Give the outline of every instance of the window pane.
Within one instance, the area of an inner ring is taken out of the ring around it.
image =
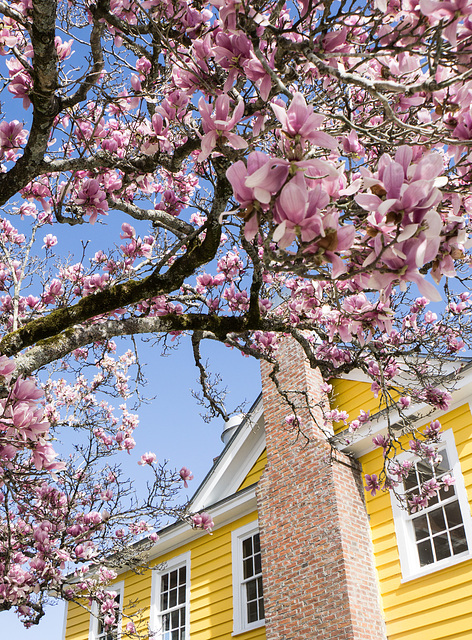
[[[456,501],[452,503],[445,506],[446,515],[448,524],[450,528],[463,523],[462,518],[460,510],[459,503]]]
[[[426,514],[413,519],[413,523],[416,540],[418,541],[429,536],[429,531]]]
[[[169,606],[170,608],[176,606],[177,604],[177,589],[172,589],[169,594]]]
[[[170,628],[170,615],[168,614],[164,614],[162,617],[162,627],[164,631],[168,631]]]
[[[429,539],[423,541],[417,545],[420,562],[420,566],[424,566],[430,564],[434,562],[434,558],[431,546],[431,543]]]
[[[179,569],[179,584],[184,584],[186,581],[186,568],[185,566]]]
[[[255,534],[253,539],[254,545],[254,552],[255,554],[260,552],[260,536],[259,534]]]
[[[418,483],[415,469],[412,469],[405,480],[404,481],[404,486],[406,491],[410,491],[418,487]]]
[[[417,463],[417,468],[419,476],[420,482],[421,484],[430,479],[433,477],[433,473],[432,469],[430,465],[424,461],[421,461]]]
[[[467,551],[468,547],[464,527],[460,526],[450,532],[451,541],[453,549],[453,553],[458,554]]]
[[[437,477],[438,476],[450,471],[450,465],[447,454],[446,449],[442,449],[438,452],[442,458],[441,462],[435,467],[436,473]]]
[[[257,578],[257,588],[258,598],[262,598],[263,590],[262,580],[262,576],[261,576]]]
[[[171,588],[175,588],[177,585],[177,579],[178,573],[175,569],[175,571],[170,572],[170,586]]]
[[[261,573],[262,572],[261,563],[261,555],[259,552],[254,558],[254,573],[257,574]]]
[[[438,504],[439,500],[437,495],[434,496],[428,499],[428,507],[434,506],[434,505]]]
[[[258,620],[258,616],[257,603],[258,602],[254,601],[247,604],[248,623],[254,622]]]
[[[243,558],[247,558],[247,557],[252,555],[252,537],[249,538],[243,541]]]
[[[449,486],[451,487],[442,487],[439,492],[439,495],[442,501],[444,501],[455,496],[455,490],[454,486]]]
[[[251,580],[250,582],[246,583],[246,595],[247,601],[255,600],[257,598],[256,581],[257,580]]]
[[[162,584],[161,591],[165,591],[168,590],[169,586],[169,574],[166,574],[162,576]]]
[[[436,536],[433,538],[436,555],[437,560],[439,561],[446,558],[451,556],[451,552],[449,544],[448,537],[446,533]]]
[[[172,629],[177,629],[179,625],[179,622],[180,614],[178,609],[177,609],[170,614],[170,624],[172,625]]]
[[[179,586],[178,595],[178,604],[184,604],[185,602],[186,589],[185,584],[180,587]]]
[[[161,596],[161,610],[164,610],[168,608],[168,592],[164,592]]]
[[[253,564],[253,559],[254,558],[250,557],[243,561],[243,575],[244,579],[246,579],[253,576],[254,575]]]
[[[429,519],[432,533],[437,533],[446,530],[446,525],[442,508],[439,508],[429,513]]]

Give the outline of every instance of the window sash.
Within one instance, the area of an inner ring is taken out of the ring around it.
[[[232,556],[233,578],[233,634],[241,633],[264,625],[265,616],[262,587],[262,576],[260,542],[257,522],[253,522],[232,532]]]
[[[186,631],[186,610],[187,572],[186,565],[172,569],[166,573],[161,574],[160,587],[160,618],[163,640],[184,640]]]
[[[393,491],[391,491],[391,501],[403,582],[433,572],[462,561],[472,556],[472,519],[460,463],[455,445],[453,430],[448,428],[442,435],[442,440],[439,444],[439,452],[446,452],[448,471],[442,462],[439,472],[433,473],[433,477],[439,478],[449,472],[455,479],[455,484],[449,488],[449,493],[441,489],[440,496],[425,508],[411,514],[399,505]],[[418,521],[424,517],[428,520],[423,528],[429,532],[421,537],[416,537],[420,525]],[[429,519],[440,521],[444,515],[445,528],[441,530],[430,526]],[[448,519],[446,512],[454,510],[454,504],[462,522],[457,517],[455,523]],[[437,547],[432,553],[432,561],[426,562],[429,552],[427,548],[429,542]],[[413,455],[406,452],[399,457],[400,461],[415,459]],[[408,492],[416,486],[412,483],[408,487]],[[449,548],[446,554],[446,542]],[[424,548],[420,550],[422,542]]]
[[[168,561],[162,570],[153,572],[151,626],[153,637],[157,640],[189,640],[189,610],[190,588],[190,551]]]

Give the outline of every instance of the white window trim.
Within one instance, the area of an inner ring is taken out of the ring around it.
[[[243,593],[243,568],[242,541],[252,535],[259,532],[258,520],[232,531],[231,541],[232,549],[232,575],[233,597],[233,636],[265,625],[264,619],[249,623],[246,620],[246,614],[245,601]]]
[[[160,617],[161,610],[160,606],[161,576],[179,567],[186,566],[186,584],[185,607],[185,640],[190,640],[190,568],[191,556],[190,551],[168,560],[156,569],[152,569],[151,597],[150,628],[153,640],[160,640],[162,636]]]
[[[124,590],[124,581],[123,581],[109,585],[106,589],[108,591],[113,591],[120,595],[119,610],[119,619],[117,631],[117,640],[120,640],[122,633],[122,620],[121,615],[123,610]],[[92,612],[90,617],[89,634],[89,640],[96,640],[98,635],[98,625],[99,615],[98,606],[95,601],[92,606]]]
[[[452,472],[455,482],[454,486],[462,517],[468,546],[468,550],[462,553],[422,567],[420,565],[412,523],[405,509],[400,506],[397,499],[392,491],[390,492],[394,522],[400,560],[403,583],[435,572],[472,558],[472,518],[463,476],[452,429],[449,429],[442,434],[439,445],[445,445]],[[405,452],[398,457],[399,461],[417,458],[412,454]]]

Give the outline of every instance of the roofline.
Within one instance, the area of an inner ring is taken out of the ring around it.
[[[372,437],[382,434],[386,435],[390,422],[390,429],[401,419],[397,411],[391,411],[389,422],[385,410],[382,410],[371,416],[370,422],[365,425],[355,433],[350,433],[347,428],[333,436],[330,441],[335,447],[358,458],[372,451],[377,447],[372,443]],[[451,411],[469,401],[469,390],[472,385],[472,359],[467,358],[467,362],[461,370],[462,377],[458,381],[460,386],[451,392],[452,402],[447,411]],[[422,422],[426,419],[430,421],[441,417],[446,411],[439,409],[434,409],[426,403],[416,403],[403,413],[414,423]]]
[[[209,488],[220,465],[229,455],[236,442],[240,437],[243,431],[250,427],[255,426],[263,414],[262,393],[260,393],[249,409],[244,418],[238,426],[228,442],[223,449],[213,465],[191,498],[188,503],[188,509],[195,511],[199,511],[202,509],[209,509],[211,505],[207,505],[203,502],[201,505],[196,505],[197,501],[203,499],[207,488]]]
[[[209,506],[208,509],[215,524],[214,531],[252,512],[257,509],[256,498],[256,492],[257,482]],[[192,529],[187,522],[177,521],[165,527],[156,533],[159,535],[159,541],[150,549],[150,559],[154,559],[182,546],[192,541],[208,534],[200,529]]]

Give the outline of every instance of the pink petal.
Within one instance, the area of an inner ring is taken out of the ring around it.
[[[389,198],[397,198],[400,196],[400,192],[404,179],[404,171],[402,166],[395,162],[393,162],[385,168],[382,178]]]

